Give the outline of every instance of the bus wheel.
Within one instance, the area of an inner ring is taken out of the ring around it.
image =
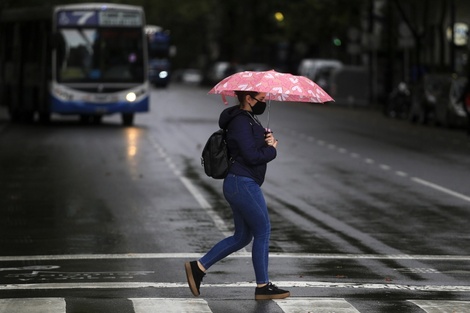
[[[122,116],[122,124],[125,126],[132,126],[133,124],[134,118],[134,114],[132,113],[123,113]]]
[[[91,119],[93,123],[94,124],[100,124],[102,121],[103,116],[101,115],[94,115],[94,117],[93,115]]]
[[[39,112],[39,119],[40,123],[47,124],[50,122],[51,115],[50,112]]]
[[[86,124],[90,123],[91,119],[91,115],[87,114],[81,114],[79,117],[80,123],[82,124]]]

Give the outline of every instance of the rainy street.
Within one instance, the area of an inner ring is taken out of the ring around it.
[[[19,302],[42,309],[34,312],[72,312],[182,312],[185,305],[195,309],[183,312],[245,313],[340,312],[352,313],[421,312],[470,312],[470,262],[468,221],[470,217],[470,140],[462,130],[412,124],[408,121],[384,117],[378,108],[347,107],[336,104],[270,103],[269,126],[279,141],[277,158],[269,164],[263,189],[270,213],[272,229],[270,248],[270,278],[277,286],[291,290],[291,297],[284,300],[254,301],[254,276],[251,260],[251,245],[212,267],[204,279],[200,298],[193,298],[187,286],[183,263],[199,257],[232,230],[231,212],[222,195],[222,181],[206,177],[200,163],[201,151],[209,135],[218,129],[218,116],[225,106],[220,96],[207,95],[208,88],[193,85],[171,84],[168,88],[152,89],[150,113],[137,115],[134,126],[123,127],[119,115],[104,117],[101,124],[83,124],[74,116],[53,116],[50,124],[10,124],[4,112],[0,116],[0,313],[33,312],[8,310]],[[268,112],[259,119],[268,127]]]

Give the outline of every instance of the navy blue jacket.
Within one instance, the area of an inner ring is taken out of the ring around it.
[[[237,105],[225,109],[221,114],[219,120],[219,126],[223,129],[227,129],[227,142],[229,153],[235,160],[230,169],[230,173],[238,175],[252,178],[261,186],[264,181],[267,167],[267,163],[275,159],[277,153],[275,148],[266,144],[264,136],[265,130],[259,122],[250,112],[241,109]]]

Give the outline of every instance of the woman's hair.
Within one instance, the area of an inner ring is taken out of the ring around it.
[[[253,91],[235,91],[236,97],[237,95],[238,100],[240,103],[241,104],[245,101],[245,97],[248,95],[254,98],[259,94],[259,92]]]

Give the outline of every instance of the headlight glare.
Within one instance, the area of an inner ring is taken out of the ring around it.
[[[131,92],[126,95],[126,100],[129,102],[133,102],[135,101],[137,97],[135,93],[133,92]]]

